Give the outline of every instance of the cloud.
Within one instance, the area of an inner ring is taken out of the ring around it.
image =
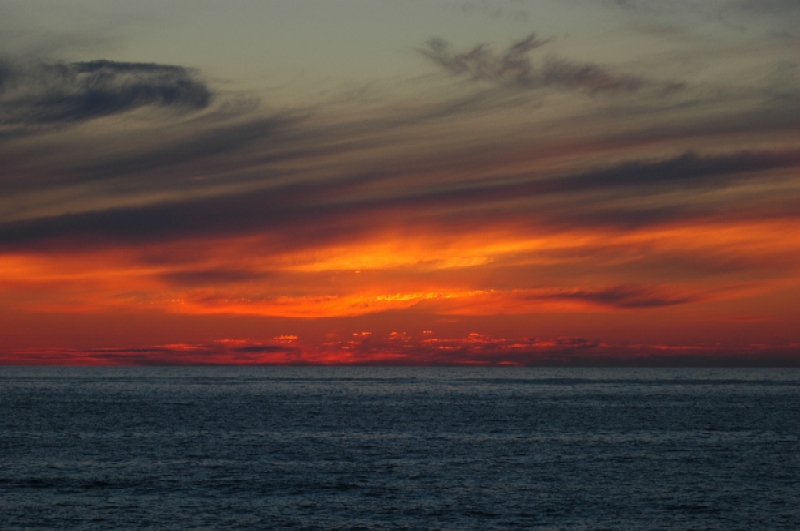
[[[179,165],[208,160],[242,148],[253,142],[272,138],[278,130],[291,122],[289,118],[272,117],[255,120],[251,120],[245,123],[214,127],[206,131],[168,143],[162,146],[132,155],[126,155],[69,169],[70,182],[82,182],[116,178],[137,174],[144,175],[155,170],[173,167]],[[230,161],[224,166],[224,172],[237,168],[236,161]],[[58,177],[59,183],[64,184],[67,180],[63,170]]]
[[[263,279],[266,275],[262,272],[243,269],[216,268],[212,269],[189,269],[170,272],[160,276],[163,280],[171,284],[190,286],[200,286],[215,285],[244,282]]]
[[[0,164],[5,165],[6,173],[0,172],[0,184],[7,193],[41,192],[45,189],[114,181],[131,196],[148,191],[163,192],[178,189],[183,196],[187,189],[200,190],[218,174],[224,174],[227,185],[235,182],[239,172],[244,173],[242,181],[252,180],[252,174],[245,174],[254,167],[261,166],[258,178],[265,183],[272,172],[262,165],[287,160],[312,159],[325,151],[324,147],[309,145],[287,146],[287,141],[278,137],[292,126],[297,120],[287,114],[249,120],[242,123],[217,123],[211,118],[211,126],[204,120],[192,134],[184,131],[192,125],[179,124],[177,137],[165,139],[146,147],[133,144],[120,152],[106,153],[99,145],[96,152],[76,161],[63,161],[35,149],[26,154],[25,149],[0,151]],[[242,150],[257,144],[262,151],[241,156]],[[198,174],[209,180],[203,181],[197,180]],[[20,179],[19,174],[24,174],[26,179]],[[115,146],[126,145],[119,141]],[[266,146],[267,140],[274,142]]]
[[[469,74],[471,78],[477,81],[486,80],[509,86],[513,86],[532,90],[547,87],[556,87],[570,89],[582,89],[590,92],[637,91],[645,85],[644,81],[636,77],[612,73],[598,66],[590,64],[576,64],[552,57],[546,59],[543,65],[537,68],[532,62],[529,53],[547,44],[550,40],[540,40],[532,32],[528,37],[513,43],[501,54],[496,54],[485,44],[480,44],[465,52],[455,51],[449,43],[439,38],[430,39],[420,53],[444,70],[454,75]]]
[[[625,163],[610,169],[594,171],[564,179],[552,179],[547,181],[547,185],[554,191],[571,191],[623,187],[679,186],[681,188],[712,187],[723,186],[750,173],[779,168],[800,166],[800,152],[749,152],[745,151],[726,155],[702,157],[693,152],[688,152],[680,156],[662,161],[652,162],[637,161]]]
[[[212,91],[190,70],[180,66],[98,60],[85,62],[59,63],[14,62],[6,60],[0,63],[0,126],[17,127],[68,124],[126,112],[145,106],[154,106],[189,111],[202,109],[208,106],[212,98]]]
[[[752,345],[733,347],[717,345],[607,344],[581,338],[564,337],[549,339],[526,338],[518,339],[499,338],[473,333],[465,337],[416,339],[397,334],[381,339],[371,338],[332,342],[313,347],[301,344],[281,344],[229,339],[197,344],[172,344],[125,348],[32,348],[0,353],[0,365],[328,365],[439,366],[477,365],[493,366],[506,365],[552,367],[800,367],[800,346],[795,344],[781,345]],[[532,385],[574,385],[575,379],[548,378],[528,381]]]
[[[613,74],[606,70],[592,64],[575,64],[553,58],[548,58],[540,74],[541,84],[545,86],[555,85],[572,89],[584,89],[590,92],[633,91],[639,90],[645,85],[645,81],[632,76]],[[674,88],[680,88],[680,85],[670,85]]]
[[[170,344],[139,347],[103,348],[78,349],[71,348],[27,349],[4,355],[0,352],[0,364],[63,365],[125,365],[129,366],[168,365],[242,365],[265,364],[290,364],[301,359],[302,350],[292,345],[257,342],[245,340],[220,340],[215,342],[196,344]]]
[[[473,225],[486,222],[483,216],[511,219],[515,216],[551,223],[630,225],[654,225],[681,215],[685,220],[691,213],[684,204],[690,199],[692,190],[724,188],[739,180],[751,178],[762,171],[800,166],[800,152],[745,152],[705,157],[690,153],[662,161],[637,161],[579,174],[545,178],[530,177],[510,182],[493,177],[484,181],[451,183],[446,187],[421,189],[399,185],[385,186],[382,195],[361,195],[362,186],[371,187],[382,175],[361,174],[317,182],[303,182],[244,193],[63,215],[0,223],[0,247],[23,246],[53,239],[65,239],[74,244],[104,245],[111,241],[133,243],[191,237],[217,237],[273,231],[280,232],[290,245],[299,246],[356,237],[379,227],[382,220],[401,222],[403,213],[412,212],[434,216],[443,208],[457,206],[466,217],[457,221]],[[533,211],[509,210],[500,206],[505,202],[602,191],[617,197],[631,197],[662,192],[682,192],[683,202],[661,205],[638,204],[624,208],[612,203],[604,210],[608,198],[597,200],[578,209],[573,204],[543,206]],[[394,219],[388,212],[398,213]]]
[[[674,296],[653,288],[629,286],[617,286],[608,288],[592,290],[560,290],[548,292],[534,292],[530,294],[525,294],[519,297],[524,300],[544,301],[548,300],[565,301],[575,301],[622,309],[635,309],[654,308],[686,304],[698,301],[697,297],[686,295]]]

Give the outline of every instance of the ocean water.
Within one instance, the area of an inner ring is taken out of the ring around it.
[[[800,370],[750,370],[262,367],[64,368],[0,367],[0,529],[720,529],[800,530]]]

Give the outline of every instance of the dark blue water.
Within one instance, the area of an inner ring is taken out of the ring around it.
[[[0,529],[593,529],[800,529],[800,370],[445,369],[391,368],[0,368]]]

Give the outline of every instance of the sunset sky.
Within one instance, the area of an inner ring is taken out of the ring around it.
[[[538,364],[710,364],[800,365],[800,3],[794,0],[432,0],[244,1],[0,0],[0,363],[71,364],[232,363]]]

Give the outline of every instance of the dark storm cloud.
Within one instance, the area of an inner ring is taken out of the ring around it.
[[[410,212],[437,216],[442,207],[456,206],[466,208],[466,223],[484,222],[483,216],[506,218],[527,217],[550,223],[577,223],[646,226],[679,219],[692,213],[680,204],[654,207],[606,208],[608,197],[629,197],[666,192],[680,192],[686,202],[695,190],[724,188],[740,180],[757,177],[758,172],[800,166],[800,152],[741,153],[715,157],[702,157],[690,154],[659,162],[634,162],[576,175],[498,183],[496,179],[488,179],[482,183],[456,184],[444,189],[387,188],[386,194],[380,197],[360,195],[361,188],[387,176],[380,174],[366,174],[321,182],[305,182],[246,193],[128,208],[121,208],[0,223],[0,246],[26,246],[47,240],[61,239],[98,245],[125,241],[132,243],[188,237],[213,237],[269,231],[288,239],[287,245],[295,247],[356,236],[359,232],[368,232],[383,220],[398,219]],[[501,207],[504,202],[553,196],[569,198],[573,194],[581,198],[581,209],[573,202],[526,211]],[[587,203],[583,193],[605,192]]]
[[[208,107],[213,93],[192,71],[184,67],[149,63],[134,63],[97,60],[85,62],[47,64],[43,63],[0,61],[0,125],[21,127],[66,124],[121,113],[149,105],[185,110],[195,110]]]
[[[539,67],[535,67],[528,53],[545,45],[550,41],[536,38],[534,33],[524,39],[514,43],[501,54],[495,54],[486,44],[480,44],[465,52],[456,51],[448,42],[438,38],[430,39],[420,53],[432,61],[441,68],[454,75],[470,75],[473,80],[488,80],[506,85],[532,89],[553,86],[570,89],[584,89],[590,92],[634,91],[644,87],[644,81],[634,77],[612,73],[598,66],[589,64],[576,64],[550,57]]]

